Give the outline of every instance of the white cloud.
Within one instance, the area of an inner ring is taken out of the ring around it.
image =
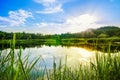
[[[81,15],[76,17],[68,18],[66,22],[68,24],[79,24],[77,25],[86,24],[91,24],[96,22],[97,20],[98,19],[94,16],[92,16],[88,14],[83,14],[85,15]]]
[[[103,26],[102,24],[97,24],[97,20],[98,21],[100,20],[96,17],[88,14],[84,14],[79,16],[73,17],[71,17],[67,18],[65,22],[63,23],[48,23],[46,22],[38,23],[37,22],[36,27],[40,28],[38,29],[41,33],[50,34],[60,33],[73,32],[71,33],[80,32],[86,30],[90,28],[97,28]]]
[[[59,4],[54,6],[48,7],[47,7],[42,11],[36,11],[36,13],[51,14],[54,13],[63,12],[63,9],[60,7],[63,5]]]
[[[0,28],[6,28],[8,26],[2,25],[0,25]]]
[[[61,33],[61,26],[64,24],[54,23],[42,22],[40,23],[36,23],[32,26],[34,26],[34,32],[37,33],[35,32],[39,33],[37,32],[41,33],[48,34]]]
[[[27,18],[33,17],[31,12],[26,11],[21,9],[17,10],[19,11],[9,11],[8,15],[9,13],[9,16],[8,17],[4,17],[0,16],[0,21],[2,21],[6,23],[5,25],[15,26],[19,26],[20,25],[25,24]]]
[[[79,16],[68,18],[65,23],[67,25],[65,26],[69,26],[65,28],[71,32],[78,32],[83,31],[89,28],[96,28],[102,26],[99,24],[97,24],[98,18],[94,16],[88,14],[84,14]]]
[[[44,10],[40,11],[42,10],[38,11],[36,11],[36,13],[49,14],[61,12],[63,12],[62,5],[62,3],[61,3],[56,0],[35,0],[35,2],[36,2],[43,5],[44,6]]]
[[[40,27],[39,28],[48,26],[48,23],[40,22],[42,23],[35,23],[34,26]]]

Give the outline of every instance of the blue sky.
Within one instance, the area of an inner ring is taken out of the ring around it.
[[[111,26],[120,26],[120,0],[0,0],[0,29],[1,31],[12,32],[22,32],[37,33],[50,34],[61,33],[72,32],[70,33],[80,32],[86,30],[90,28],[98,28],[98,27],[110,25]]]

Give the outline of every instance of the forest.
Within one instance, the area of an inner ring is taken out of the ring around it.
[[[59,36],[60,39],[73,38],[106,38],[110,37],[108,38],[113,37],[120,37],[120,28],[116,26],[106,26],[102,27],[95,29],[89,29],[85,31],[81,32],[73,33],[67,32],[69,33],[55,34],[50,35],[52,34],[44,34],[46,35],[39,33],[32,33],[18,32],[15,33],[16,35],[16,39],[53,39],[57,37],[58,38]],[[5,39],[3,40],[12,39],[14,33],[12,32],[11,33],[0,31],[0,40],[1,40]]]

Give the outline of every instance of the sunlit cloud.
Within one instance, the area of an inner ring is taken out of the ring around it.
[[[4,25],[0,25],[0,28],[6,28],[8,26]]]
[[[37,33],[43,33],[43,34],[55,34],[55,33],[61,33],[62,30],[61,29],[62,29],[63,24],[60,24],[60,23],[52,23],[52,22],[41,22],[41,23],[35,23],[33,26],[35,27],[32,31],[34,30],[35,32],[37,32]],[[35,29],[35,28],[37,28]],[[37,29],[37,30],[36,30]]]
[[[76,16],[74,17],[70,17],[65,20],[65,22],[61,23],[46,23],[48,22],[36,23],[35,27],[36,26],[42,31],[44,31],[41,33],[49,34],[50,33],[51,34],[60,33],[73,32],[71,33],[80,32],[86,30],[90,28],[97,28],[102,26],[102,24],[99,24],[96,22],[100,20],[96,17],[92,15],[87,14],[83,14],[83,15]]]
[[[101,26],[103,25],[97,24],[98,18],[89,14],[82,14],[84,15],[80,15],[75,17],[68,18],[65,23],[66,26],[69,26],[65,28],[67,29],[65,30],[68,30],[68,32],[78,32],[83,31],[90,28],[96,28]]]
[[[31,12],[26,11],[21,9],[17,10],[19,11],[9,11],[8,15],[9,13],[9,16],[8,17],[4,17],[0,16],[0,22],[1,20],[3,24],[3,22],[6,23],[2,25],[18,26],[24,24],[26,23],[24,22],[28,21],[25,19],[32,17],[33,17]]]
[[[75,17],[68,18],[66,22],[67,24],[71,24],[80,25],[85,24],[83,25],[88,24],[92,24],[96,22],[97,21],[97,17],[87,14],[85,14]]]
[[[63,9],[61,7],[63,6],[60,4],[56,5],[53,6],[47,7],[42,11],[36,11],[36,13],[49,14],[61,12],[63,12]]]
[[[120,1],[118,0],[27,0],[23,1],[19,0],[7,0],[7,2],[3,1],[0,4],[1,4],[0,7],[0,29],[1,31],[12,32],[16,32],[14,31],[21,32],[38,33],[49,34],[60,33],[64,33],[68,32],[73,33],[84,31],[90,28],[97,28],[105,26],[118,26],[120,27],[120,5]]]
[[[36,11],[36,13],[46,14],[50,14],[54,13],[63,12],[62,5],[62,3],[61,3],[56,0],[35,0],[35,2],[40,4],[44,6],[44,9],[42,10]]]

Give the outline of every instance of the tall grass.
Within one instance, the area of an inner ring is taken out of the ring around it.
[[[61,61],[60,59],[60,64],[59,64],[57,68],[56,65],[55,61],[54,60],[53,65],[52,74],[51,72],[47,79],[50,80],[120,80],[120,52],[115,53],[111,53],[111,44],[110,42],[108,48],[107,53],[102,53],[102,54],[97,51],[96,52],[94,59],[93,59],[88,63],[85,65],[82,64],[82,63],[78,66],[75,67],[77,68],[73,68],[66,65],[68,64],[66,62],[68,61],[65,61],[65,64],[61,65]],[[96,46],[95,46],[96,48],[98,47]],[[98,44],[97,41],[96,43]]]
[[[77,66],[75,67],[77,68],[72,69],[72,67],[68,67],[66,64],[68,63],[66,63],[63,65],[61,65],[61,60],[59,65],[60,66],[56,67],[56,63],[54,62],[52,73],[51,72],[47,78],[47,80],[120,80],[120,53],[112,54],[111,53],[108,55],[111,55],[111,57],[107,55],[109,54],[101,54],[103,55],[96,53],[95,59],[92,61],[90,61],[90,63],[86,65],[79,64],[81,65]]]
[[[36,68],[35,66],[41,59],[41,57],[34,59],[30,62],[28,62],[29,58],[29,56],[22,57],[22,47],[19,48],[19,52],[15,53],[15,35],[14,33],[13,40],[10,41],[11,49],[10,47],[10,52],[7,54],[0,52],[0,80],[120,80],[120,52],[113,54],[110,51],[110,45],[109,45],[107,54],[98,54],[100,53],[96,51],[96,54],[94,59],[93,59],[87,64],[86,65],[80,64],[74,68],[67,66],[67,57],[64,64],[63,65],[60,59],[58,66],[57,64],[55,59],[54,58],[53,64],[53,68],[48,70],[44,64],[44,69],[41,69],[41,66],[40,66]]]
[[[36,75],[34,76],[33,70],[35,70],[35,67],[34,67],[36,63],[40,60],[40,57],[39,57],[28,63],[29,56],[22,57],[22,47],[20,47],[18,52],[16,54],[15,51],[15,35],[14,33],[13,40],[10,41],[10,46],[11,44],[10,51],[9,53],[2,53],[2,50],[0,53],[0,80],[28,80],[32,79],[34,80],[38,78],[38,77],[39,76],[35,77],[37,74],[35,73]]]

